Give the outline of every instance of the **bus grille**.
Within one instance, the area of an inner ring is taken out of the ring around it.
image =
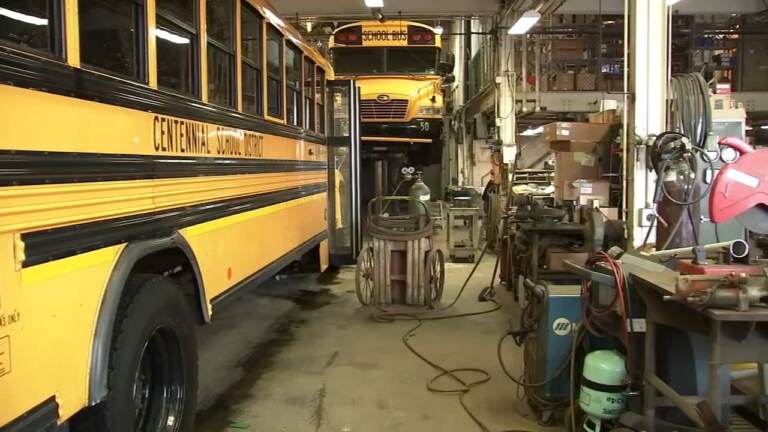
[[[386,102],[380,102],[374,99],[366,99],[361,101],[361,116],[363,120],[373,120],[394,119],[401,120],[406,118],[408,106],[408,99],[392,99]]]

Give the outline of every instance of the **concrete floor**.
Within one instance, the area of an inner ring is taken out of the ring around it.
[[[378,323],[371,319],[372,309],[359,307],[354,292],[354,268],[344,268],[335,275],[290,276],[249,293],[214,319],[214,323],[200,330],[200,411],[196,431],[209,432],[242,430],[263,431],[336,431],[341,432],[474,431],[481,430],[462,409],[457,396],[429,393],[425,383],[438,373],[407,350],[400,339],[414,322]],[[511,430],[549,430],[537,424],[524,401],[518,399],[516,387],[505,377],[496,360],[496,344],[515,311],[509,295],[501,288],[498,295],[505,306],[499,311],[486,315],[425,323],[410,340],[421,353],[447,368],[483,368],[491,374],[491,380],[473,389],[465,398],[466,404],[492,431]],[[479,311],[493,305],[476,301],[479,290],[488,285],[495,258],[489,255],[482,263],[461,300],[452,312]],[[472,266],[448,263],[444,302],[452,300]],[[511,369],[519,375],[521,359],[519,350],[510,342],[504,352]]]

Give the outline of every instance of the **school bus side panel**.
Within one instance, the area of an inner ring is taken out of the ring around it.
[[[181,230],[182,234],[194,250],[203,276],[208,301],[223,293],[231,287],[267,266],[304,243],[327,231],[326,213],[327,209],[327,198],[324,192],[310,196],[194,226]]]
[[[0,402],[0,425],[7,423],[55,395],[61,418],[68,418],[86,405],[89,364],[95,324],[105,287],[113,266],[123,247],[119,245],[22,269],[17,268],[14,257],[14,233],[0,234]]]

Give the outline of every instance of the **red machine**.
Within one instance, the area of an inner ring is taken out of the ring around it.
[[[736,151],[739,155],[735,161],[726,165],[715,178],[710,193],[710,217],[713,223],[722,223],[736,217],[749,231],[768,235],[768,149],[756,150],[746,143],[736,138],[726,138],[721,140],[720,144]]]
[[[732,162],[725,165],[714,180],[709,199],[710,217],[713,223],[722,223],[735,218],[746,228],[755,233],[768,234],[768,149],[756,150],[742,140],[734,138],[725,138],[720,141],[721,145],[734,152]],[[676,293],[690,304],[700,307],[710,307],[733,308],[743,311],[748,310],[751,305],[765,303],[768,296],[768,283],[765,266],[732,263],[728,264],[713,264],[694,260],[679,260],[678,269],[681,274],[677,280]]]

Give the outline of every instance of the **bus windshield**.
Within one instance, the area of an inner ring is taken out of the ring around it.
[[[366,47],[362,48],[333,48],[332,53],[333,65],[337,74],[436,74],[439,49],[435,47]]]

